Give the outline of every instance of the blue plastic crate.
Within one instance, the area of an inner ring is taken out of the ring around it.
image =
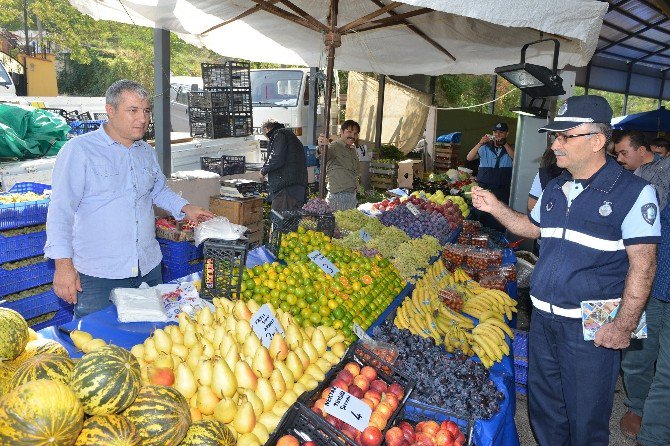
[[[416,423],[423,421],[436,421],[438,424],[444,421],[451,421],[457,424],[459,428],[466,438],[467,445],[471,445],[473,436],[474,420],[471,418],[452,414],[438,407],[419,402],[412,399],[408,399],[403,410],[396,419],[396,423],[404,419]]]
[[[23,267],[11,270],[0,267],[0,296],[4,296],[38,286],[53,282],[54,268],[54,264],[52,260],[43,259],[44,261]]]
[[[33,232],[35,233],[6,236],[0,232],[0,263],[8,262],[36,256],[44,253],[44,247],[46,240],[46,231]]]
[[[28,202],[0,204],[0,230],[11,229],[41,224],[46,222],[48,207],[50,199],[46,199]],[[51,190],[51,186],[43,184],[30,182],[17,183],[10,188],[9,192],[1,194],[0,195],[5,195],[11,193],[20,193],[33,192],[39,194],[43,194],[46,190]]]
[[[194,243],[189,241],[177,242],[162,238],[157,238],[159,243],[163,258],[163,262],[175,265],[182,263],[187,263],[191,261],[203,258],[203,249],[204,243],[197,247],[196,247]]]
[[[317,150],[316,146],[304,146],[305,154],[306,157],[307,167],[311,167],[319,165],[318,164]]]
[[[74,121],[69,124],[71,129],[69,133],[70,136],[80,135],[86,133],[99,129],[102,124],[106,122],[106,120],[83,120],[79,121]]]
[[[12,309],[20,313],[26,319],[30,319],[36,317],[65,308],[72,306],[56,296],[52,288],[50,290],[32,295],[12,302],[4,301],[0,298],[0,307],[4,307]]]
[[[527,376],[528,368],[528,331],[514,330],[514,338],[512,344],[512,352],[514,356],[514,362],[515,382],[517,385],[517,392],[526,393]]]
[[[196,263],[192,264],[186,263],[179,263],[175,264],[163,262],[161,267],[163,281],[166,283],[171,281],[175,279],[181,278],[193,273],[198,272],[202,273],[203,269],[203,261]]]
[[[36,331],[49,327],[54,326],[60,326],[67,323],[72,321],[74,317],[73,310],[74,312],[74,305],[69,305],[66,307],[62,308],[55,313],[53,317],[48,320],[32,325],[31,328]]]

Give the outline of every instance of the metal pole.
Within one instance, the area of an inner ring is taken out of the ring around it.
[[[630,62],[628,65],[628,69],[627,78],[624,96],[623,105],[622,115],[626,115],[628,98],[632,73],[632,68],[633,66]]]
[[[495,73],[492,77],[491,84],[491,100],[489,112],[490,114],[494,114],[495,107],[495,103],[497,92],[497,76]]]
[[[28,21],[27,0],[24,0],[23,5],[24,24],[25,42],[25,52],[26,56],[30,56],[30,45],[29,38],[28,25]]]
[[[667,70],[662,70],[661,73],[662,74],[661,81],[660,90],[658,100],[658,108],[659,110],[662,106],[663,94],[664,96],[665,79]]]
[[[309,99],[308,108],[308,115],[306,141],[310,145],[315,145],[317,140],[317,124],[316,113],[318,100],[317,85],[317,79],[318,67],[310,67],[309,76],[308,95]]]
[[[380,150],[382,142],[383,113],[384,105],[385,81],[385,75],[379,73],[378,78],[378,97],[376,118],[375,129],[375,149]]]
[[[170,67],[170,32],[159,28],[154,28],[154,51],[155,55],[154,60],[154,111],[153,115],[155,134],[155,147],[158,153],[158,160],[161,168],[166,177],[170,177],[172,167],[171,163],[170,114],[170,81],[169,77]]]
[[[588,64],[587,65],[586,71],[585,88],[585,95],[588,95],[590,81],[591,71],[591,63],[590,63]]]

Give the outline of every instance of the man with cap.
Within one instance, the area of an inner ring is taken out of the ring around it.
[[[468,161],[480,160],[477,178],[478,185],[489,190],[501,201],[505,203],[509,202],[512,167],[515,150],[513,144],[507,142],[508,126],[505,122],[499,122],[492,127],[492,135],[486,134],[480,140],[465,156]],[[487,215],[483,215],[479,218],[485,226],[497,229],[502,229],[494,219]]]
[[[472,190],[474,207],[491,214],[512,232],[523,237],[542,238],[539,258],[531,278],[532,321],[529,336],[529,365],[528,374],[529,412],[532,427],[540,445],[607,446],[609,439],[609,423],[622,350],[629,345],[631,333],[636,327],[648,297],[656,267],[656,246],[660,241],[660,223],[657,217],[658,205],[655,191],[649,183],[627,171],[604,153],[611,134],[612,109],[603,97],[586,95],[572,97],[559,109],[558,116],[538,131],[551,132],[552,148],[563,173],[549,182],[529,215],[518,213],[496,199],[492,193],[478,187]],[[581,301],[621,299],[617,316],[598,330],[593,341],[583,340]]]

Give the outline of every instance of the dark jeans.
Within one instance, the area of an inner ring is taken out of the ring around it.
[[[272,199],[271,205],[271,209],[278,212],[287,211],[296,211],[301,209],[305,202],[304,199],[299,199],[287,192],[288,190],[284,189],[275,194],[275,195]]]
[[[625,403],[631,411],[643,417],[641,429],[637,441],[644,446],[667,446],[670,442],[670,419],[668,415],[668,408],[670,404],[670,303],[651,297],[646,307],[646,317],[648,332],[648,339],[632,340],[629,348],[624,351],[621,365],[627,397]]]
[[[620,363],[621,351],[595,347],[594,343],[583,339],[581,320],[552,315],[533,308],[529,340],[528,388],[529,404],[529,415],[532,427],[540,446],[607,446],[609,441],[609,422]]]
[[[142,282],[146,282],[150,286],[154,286],[163,283],[160,264],[144,276],[133,277],[122,279],[111,279],[99,278],[79,273],[82,288],[83,292],[78,292],[74,313],[75,317],[79,318],[104,308],[110,305],[110,294],[113,288],[138,288]]]

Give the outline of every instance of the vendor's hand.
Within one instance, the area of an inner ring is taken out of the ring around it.
[[[496,198],[494,194],[489,191],[478,186],[473,186],[471,189],[471,193],[472,203],[475,208],[482,211],[490,213],[499,203],[498,199]]]
[[[75,304],[77,301],[77,291],[81,292],[82,290],[79,274],[74,267],[71,259],[55,259],[55,270],[53,284],[54,292],[58,297],[71,304]]]
[[[215,217],[215,215],[209,211],[200,207],[191,204],[187,204],[180,210],[185,214],[187,219],[197,224],[208,220]]]
[[[629,346],[631,333],[629,331],[620,329],[615,322],[611,322],[602,326],[596,333],[594,343],[596,347],[603,347],[618,350],[623,349]]]
[[[324,134],[320,134],[318,138],[318,145],[322,146],[327,145],[331,142],[326,138]]]
[[[482,145],[486,144],[491,141],[494,140],[489,134],[486,134],[480,139],[479,144]]]

